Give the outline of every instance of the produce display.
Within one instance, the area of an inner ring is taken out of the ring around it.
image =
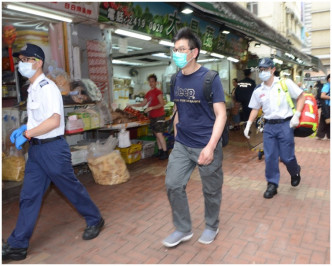
[[[149,119],[149,118],[139,111],[132,108],[133,107],[127,106],[124,110],[124,112],[131,114],[139,119],[137,120],[140,121],[148,121]]]
[[[144,122],[149,121],[148,117],[147,117],[143,114],[137,110],[134,109],[130,107],[126,107],[124,110],[118,109],[117,109],[113,112],[111,114],[113,120],[113,124],[120,124],[134,122],[141,121],[139,122]]]

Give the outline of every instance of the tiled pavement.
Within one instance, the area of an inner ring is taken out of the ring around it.
[[[326,140],[322,141],[308,138],[304,139],[296,138],[296,155],[302,167],[302,180],[300,185],[294,189],[290,184],[290,178],[284,165],[280,165],[281,179],[278,195],[268,200],[262,197],[266,184],[264,177],[265,162],[258,160],[256,151],[249,151],[245,139],[240,134],[231,136],[230,144],[225,148],[223,165],[224,175],[223,198],[220,219],[220,233],[211,245],[202,245],[197,241],[204,227],[204,207],[200,181],[197,169],[193,174],[187,189],[192,218],[194,235],[191,240],[174,248],[164,248],[160,241],[173,231],[171,213],[164,186],[164,178],[167,161],[160,161],[153,158],[143,160],[128,166],[131,176],[130,182],[113,186],[102,186],[95,184],[89,173],[80,176],[81,181],[85,184],[92,198],[100,208],[107,224],[98,238],[90,241],[83,241],[81,237],[85,224],[81,217],[55,189],[50,190],[45,199],[30,245],[27,259],[18,263],[36,264],[41,263],[90,263],[94,264],[101,263],[172,264],[170,263],[257,264],[291,263],[304,264],[330,264],[330,141]],[[4,203],[2,221],[3,238],[7,238],[14,226],[18,212],[18,200]]]

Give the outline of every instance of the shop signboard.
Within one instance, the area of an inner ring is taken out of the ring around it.
[[[181,27],[190,27],[198,36],[202,42],[202,49],[210,52],[214,52],[232,56],[244,61],[247,55],[248,41],[242,36],[233,33],[227,34],[222,33],[220,26],[197,17],[191,14],[183,14],[175,7],[170,4],[159,2],[100,2],[99,22],[110,24],[148,34],[157,38],[171,40],[176,34]]]
[[[98,9],[99,3],[97,2],[37,2],[39,3],[34,3],[51,9],[54,10],[65,12],[71,14],[77,15],[83,17],[89,18],[95,20],[97,20],[98,16]]]

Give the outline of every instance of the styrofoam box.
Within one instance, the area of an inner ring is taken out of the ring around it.
[[[156,142],[154,141],[143,141],[142,154],[142,159],[148,158],[153,156],[154,155],[155,145]]]

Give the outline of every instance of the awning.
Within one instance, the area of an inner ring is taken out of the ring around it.
[[[186,3],[201,11],[210,15],[209,18],[217,23],[238,31],[255,40],[260,42],[266,45],[283,51],[293,55],[300,60],[300,62],[295,61],[294,63],[307,67],[311,67],[313,62],[312,57],[291,46],[290,41],[260,19],[236,3],[230,2],[214,2],[210,3],[206,2],[188,2]],[[320,66],[314,65],[318,68]],[[317,62],[317,60],[313,60]]]

